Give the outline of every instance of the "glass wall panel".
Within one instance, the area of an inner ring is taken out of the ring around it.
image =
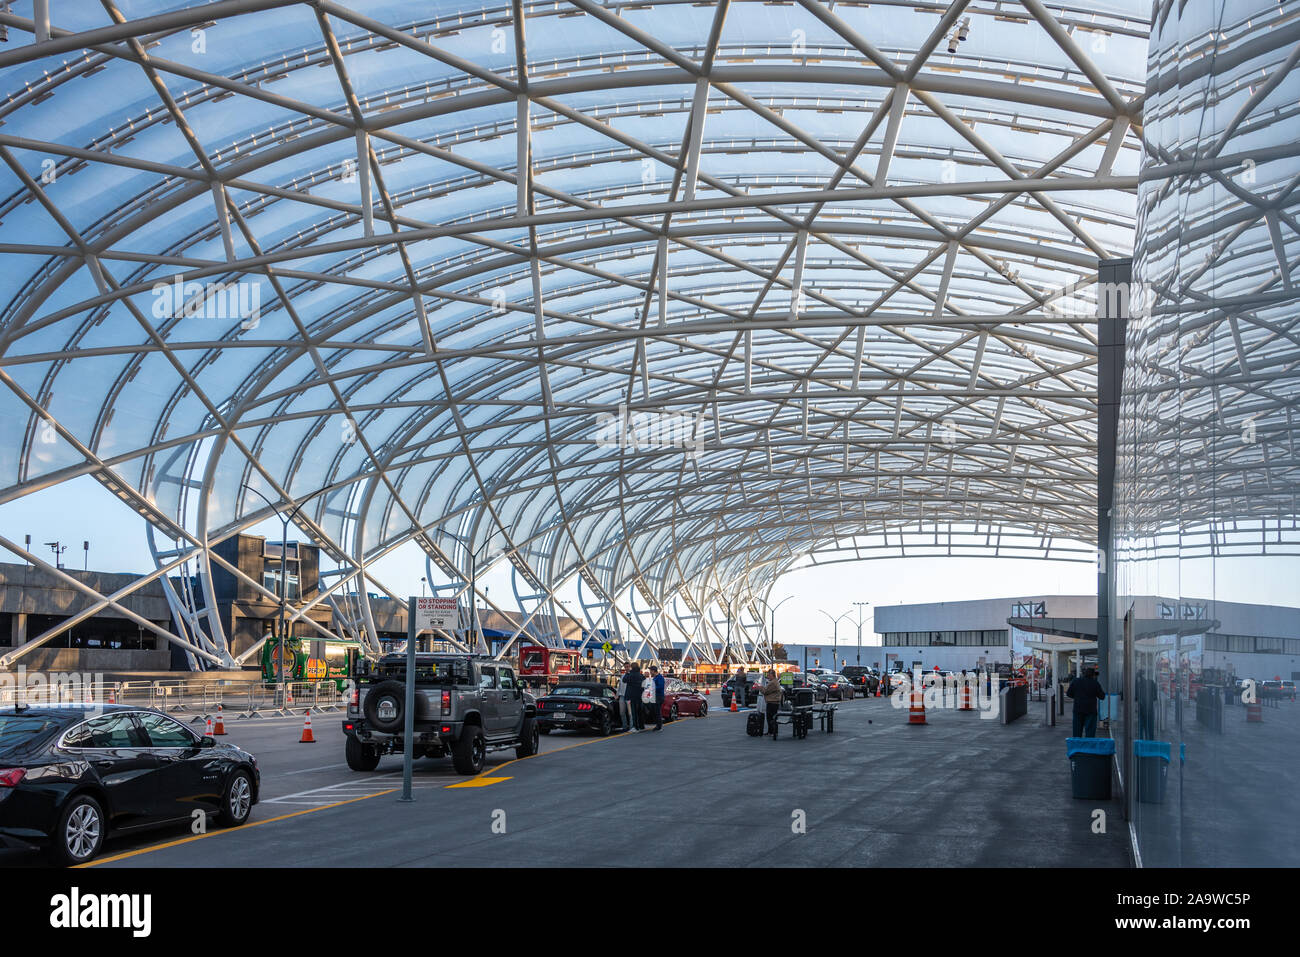
[[[1147,866],[1275,866],[1300,864],[1299,706],[1293,702],[1294,678],[1300,670],[1300,529],[1297,525],[1297,401],[1300,397],[1297,276],[1300,158],[1296,143],[1300,72],[1295,71],[1300,5],[1264,0],[1208,0],[1190,5],[1159,0],[1154,5],[1143,120],[1144,154],[1133,290],[1120,421],[1112,543],[1116,558],[1109,690],[1124,694],[1112,706],[1110,731],[1117,738],[1126,802],[1142,861]]]

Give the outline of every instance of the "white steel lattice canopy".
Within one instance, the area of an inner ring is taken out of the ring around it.
[[[205,4],[57,1],[6,5],[0,112],[0,428],[5,501],[91,473],[147,519],[160,570],[200,573],[174,595],[184,639],[206,660],[229,660],[207,583],[214,544],[271,515],[255,490],[299,512],[296,521],[339,568],[328,598],[355,602],[357,631],[373,638],[366,593],[389,591],[365,566],[414,541],[444,580],[468,582],[473,558],[513,564],[518,604],[536,635],[552,634],[560,586],[581,574],[585,623],[655,644],[686,641],[716,659],[731,619],[741,642],[764,644],[758,601],[778,575],[810,554],[853,558],[921,552],[1083,557],[1095,535],[1097,330],[1089,295],[1098,259],[1131,254],[1149,3],[931,2],[552,2],[499,4],[235,0]]]

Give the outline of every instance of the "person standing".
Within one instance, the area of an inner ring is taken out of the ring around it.
[[[1085,671],[1084,675],[1073,680],[1065,693],[1073,700],[1073,737],[1095,737],[1098,713],[1098,702],[1105,698],[1105,692],[1096,677],[1097,672],[1095,668],[1090,668]]]
[[[776,736],[777,717],[784,694],[784,690],[773,668],[768,670],[766,682],[761,690],[766,709],[766,723],[767,733]]]
[[[628,705],[628,679],[631,669],[625,667],[617,686],[617,693],[619,701],[622,728],[625,732],[633,729],[633,720]]]
[[[738,668],[733,680],[733,699],[736,703],[737,708],[744,708],[748,706],[747,686],[747,677],[743,666]]]
[[[665,694],[665,679],[659,672],[658,666],[651,666],[650,670],[653,689],[653,707],[656,726],[654,731],[661,731],[663,726],[663,706]]]
[[[631,733],[635,733],[644,729],[642,702],[642,689],[644,678],[640,670],[639,664],[633,664],[632,668],[626,677],[627,684],[626,701],[632,719]]]

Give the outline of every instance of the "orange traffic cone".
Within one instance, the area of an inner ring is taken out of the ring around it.
[[[310,714],[306,714],[303,731],[299,743],[316,743],[313,734]]]
[[[116,698],[115,689],[110,688],[108,695],[108,703],[116,705]]]
[[[205,736],[212,736],[214,731],[212,718],[210,716],[206,719],[205,732],[204,731]]]
[[[926,720],[923,693],[919,683],[912,688],[910,702],[908,720],[908,725],[926,725]]]
[[[738,712],[738,708],[735,694],[733,695],[731,700],[730,709],[731,712]]]
[[[211,734],[215,736],[222,736],[227,734],[224,724],[223,707],[219,704],[214,726]]]

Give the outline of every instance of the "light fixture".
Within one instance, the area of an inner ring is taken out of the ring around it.
[[[968,16],[963,18],[959,26],[957,33],[957,39],[960,41],[964,41],[969,38],[970,26],[970,17]]]
[[[958,47],[958,37],[955,32],[948,37],[948,52],[951,54],[956,54]]]

